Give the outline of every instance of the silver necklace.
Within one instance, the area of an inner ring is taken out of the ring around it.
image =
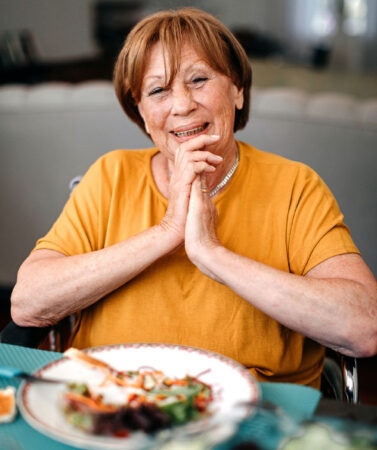
[[[211,198],[212,197],[221,189],[227,184],[233,175],[239,163],[239,159],[238,146],[236,149],[236,159],[234,163],[228,172],[219,184],[217,184],[215,188],[208,194]]]
[[[212,197],[222,188],[227,184],[233,175],[238,166],[239,162],[239,158],[238,145],[236,148],[236,158],[234,163],[228,172],[218,185],[208,194],[211,198]],[[169,179],[171,176],[171,172],[168,166],[168,171]]]

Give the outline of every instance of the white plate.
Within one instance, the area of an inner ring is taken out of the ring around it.
[[[18,403],[22,416],[32,427],[54,439],[80,448],[99,449],[134,449],[163,447],[166,443],[175,440],[200,438],[207,443],[214,444],[230,436],[237,429],[236,425],[245,417],[250,414],[250,410],[238,407],[239,403],[257,400],[260,396],[258,384],[253,376],[238,363],[228,358],[212,352],[190,347],[162,344],[129,344],[97,347],[87,350],[87,353],[108,363],[118,370],[136,370],[142,366],[150,366],[162,371],[167,375],[173,377],[183,377],[188,374],[194,376],[206,371],[199,379],[212,386],[214,399],[210,406],[211,415],[201,420],[160,432],[157,436],[151,437],[142,432],[133,432],[128,438],[104,437],[87,434],[69,424],[66,420],[60,406],[60,400],[64,385],[45,383],[23,383],[18,393]],[[37,372],[38,375],[51,378],[88,382],[98,376],[98,372],[66,357],[45,366]]]

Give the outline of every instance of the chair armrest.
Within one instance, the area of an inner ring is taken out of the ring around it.
[[[348,403],[357,404],[359,401],[358,370],[357,369],[357,359],[353,357],[343,355],[333,350],[327,349],[322,376],[322,381],[321,390],[324,396],[328,398],[334,398],[338,400],[342,400]]]
[[[22,327],[17,325],[11,320],[5,327],[2,331],[0,335],[0,343],[16,345],[32,348],[37,348],[47,336],[52,327],[45,327],[41,328],[35,327]]]
[[[343,389],[343,395],[348,403],[353,403],[355,404],[359,402],[359,395],[358,378],[357,363],[357,359],[352,357],[341,355],[341,365],[343,376],[343,382],[344,380]]]

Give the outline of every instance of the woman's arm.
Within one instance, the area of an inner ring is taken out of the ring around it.
[[[98,251],[72,256],[67,256],[56,251],[44,249],[37,250],[30,255],[20,267],[17,278],[17,282],[12,294],[11,303],[11,312],[13,320],[20,326],[46,326],[57,322],[65,316],[87,307],[136,276],[161,257],[173,251],[181,244],[176,233],[170,231],[166,226],[157,225],[145,231],[120,243]]]
[[[115,245],[98,251],[88,252],[73,256],[68,256],[56,251],[44,249],[37,250],[30,255],[20,267],[15,288],[12,294],[12,318],[19,326],[46,326],[57,322],[67,315],[86,308],[129,281],[163,256],[175,251],[184,241],[185,227],[192,181],[199,172],[214,172],[216,167],[223,159],[208,151],[203,151],[204,147],[218,140],[218,136],[202,135],[181,145],[177,150],[168,191],[168,207],[165,215],[160,224]]]
[[[345,354],[353,356],[370,356],[377,353],[377,282],[359,255],[353,254],[335,256],[314,267],[305,277],[284,272],[234,253],[222,246],[215,233],[216,210],[209,198],[200,191],[199,181],[194,181],[191,194],[189,212],[187,220],[185,243],[187,254],[194,264],[204,273],[215,280],[226,285],[253,305],[283,325]]]

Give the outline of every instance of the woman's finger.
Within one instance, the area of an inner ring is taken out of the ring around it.
[[[203,173],[201,173],[200,176],[200,186],[201,192],[206,194],[210,192],[209,191],[207,183],[207,178],[205,174]]]
[[[213,145],[214,144],[219,140],[219,136],[217,135],[210,135],[204,134],[197,137],[193,138],[192,138],[178,145],[178,149],[182,151],[188,151],[199,150],[203,149],[207,146]]]
[[[176,157],[175,162],[175,166],[185,165],[189,163],[196,162],[204,161],[212,165],[216,165],[220,164],[223,160],[221,156],[214,154],[208,151],[195,150],[191,151],[180,152]]]
[[[192,164],[193,170],[196,175],[198,175],[204,172],[214,172],[216,169],[217,168],[211,165],[210,165],[204,161],[200,162],[196,162]]]
[[[190,155],[194,152],[199,154],[196,155],[197,158],[204,158],[208,157],[210,153],[213,155],[215,155],[207,150],[206,151],[206,147],[216,143],[220,137],[216,135],[201,135],[201,136],[194,138],[184,142],[177,147],[175,154],[175,161],[180,160],[186,156],[184,155]],[[201,151],[204,154],[200,155]]]
[[[176,161],[171,178],[171,183],[177,184],[179,186],[191,185],[191,184],[196,176],[202,173],[212,173],[216,171],[216,167],[224,160],[216,155],[211,155],[206,152],[206,155],[199,155],[198,159],[194,154],[186,155],[180,160]],[[199,151],[194,153],[200,153]]]

